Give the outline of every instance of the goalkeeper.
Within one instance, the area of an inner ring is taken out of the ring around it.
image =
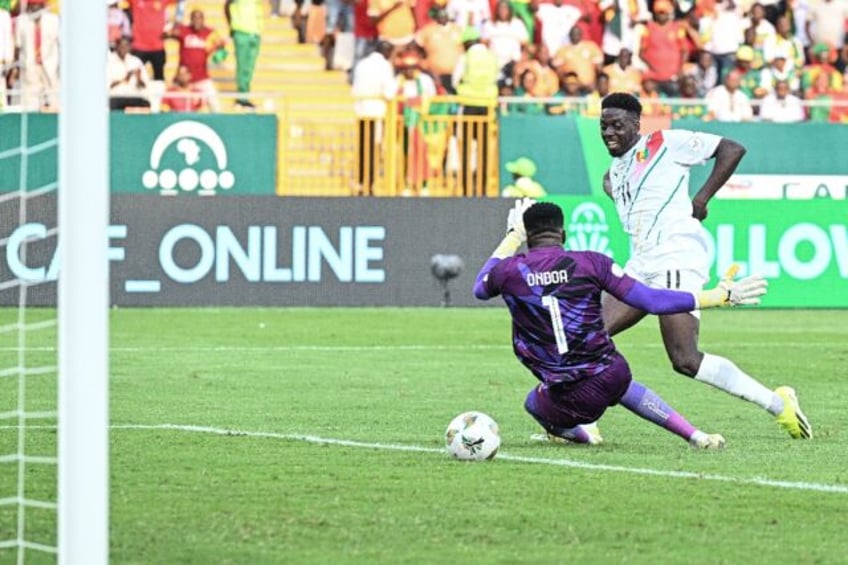
[[[701,432],[671,408],[654,392],[633,380],[627,362],[616,349],[604,327],[601,311],[601,292],[607,292],[628,304],[654,314],[686,312],[701,308],[758,304],[768,285],[762,277],[752,276],[736,282],[726,278],[714,289],[697,293],[651,288],[628,276],[608,256],[588,251],[566,251],[563,212],[556,204],[518,200],[508,218],[508,233],[478,274],[474,289],[476,298],[486,300],[502,294],[512,317],[514,353],[541,383],[526,396],[525,408],[546,431],[535,439],[596,444],[602,441],[596,422],[608,407],[620,403],[631,411],[681,437],[694,447],[704,449],[722,448],[726,442],[721,435]],[[526,239],[528,253],[515,255]]]

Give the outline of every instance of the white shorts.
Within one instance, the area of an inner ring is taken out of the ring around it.
[[[702,238],[697,235],[679,235],[646,253],[635,255],[626,263],[624,270],[629,276],[652,288],[679,290],[695,293],[701,291],[709,279],[709,263],[706,245]],[[694,315],[699,318],[699,311],[694,311]]]

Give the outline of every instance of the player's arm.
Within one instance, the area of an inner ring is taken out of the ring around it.
[[[693,198],[693,216],[699,220],[704,220],[708,215],[707,205],[720,188],[729,180],[747,151],[740,143],[726,138],[722,138],[712,156],[714,163],[712,171],[704,184]]]
[[[767,281],[758,275],[750,276],[737,281],[733,280],[738,270],[738,265],[732,265],[715,288],[695,293],[682,291],[651,288],[628,276],[608,258],[603,256],[595,262],[604,262],[608,265],[597,270],[602,273],[601,284],[603,289],[632,307],[657,315],[689,312],[695,310],[727,306],[756,305],[760,303],[760,298],[767,293]]]
[[[724,280],[716,287],[712,289],[695,293],[673,290],[651,288],[637,281],[633,285],[622,300],[629,305],[652,314],[658,315],[690,312],[694,310],[728,306],[751,305],[756,305],[760,303],[760,298],[767,292],[767,281],[759,276],[750,276],[738,281]]]
[[[507,233],[490,257],[483,266],[477,275],[473,291],[476,298],[486,300],[500,294],[498,286],[490,281],[490,274],[503,260],[514,255],[526,240],[526,233],[523,222],[523,212],[535,202],[531,199],[525,198],[521,200],[516,200],[515,205],[509,212],[507,220]]]

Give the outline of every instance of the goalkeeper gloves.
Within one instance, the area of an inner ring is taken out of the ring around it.
[[[496,258],[505,258],[514,255],[521,246],[526,240],[526,232],[523,220],[523,215],[526,210],[536,202],[528,197],[520,200],[516,200],[514,206],[509,212],[507,220],[507,231],[506,235],[494,252],[492,256]]]
[[[716,288],[696,293],[696,299],[699,308],[708,308],[728,306],[751,305],[757,305],[761,302],[760,297],[766,294],[768,283],[761,275],[754,275],[735,281],[733,280],[739,269],[738,265],[734,264],[729,268]]]
[[[523,244],[526,240],[526,232],[523,219],[524,212],[536,202],[530,198],[525,198],[515,201],[514,207],[509,212],[507,220],[507,234],[514,232]]]

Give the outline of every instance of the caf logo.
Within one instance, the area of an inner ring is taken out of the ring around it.
[[[160,194],[168,196],[177,195],[180,191],[189,193],[195,191],[202,196],[214,196],[217,189],[228,190],[234,186],[236,178],[232,171],[228,170],[228,157],[225,145],[219,135],[210,127],[200,122],[187,120],[175,123],[164,129],[156,138],[151,149],[150,158],[150,169],[142,174],[142,183],[145,188],[151,190],[159,189]],[[179,171],[169,168],[159,169],[166,151],[173,145],[183,157],[184,165]],[[195,166],[201,161],[201,155],[204,150],[212,151],[216,167],[199,170]]]
[[[573,208],[567,227],[567,235],[565,247],[570,250],[577,251],[595,251],[613,258],[613,253],[609,245],[609,239],[607,235],[609,229],[604,210],[598,205],[591,202],[585,202]]]

